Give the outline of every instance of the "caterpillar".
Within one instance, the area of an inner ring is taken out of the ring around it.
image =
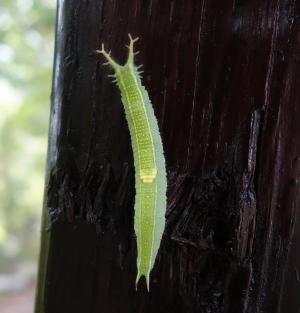
[[[134,65],[134,56],[139,52],[134,52],[134,44],[139,38],[133,39],[129,33],[129,52],[127,61],[124,65],[120,65],[111,58],[111,52],[106,52],[102,43],[102,49],[96,51],[103,55],[107,62],[103,64],[109,65],[113,68],[114,74],[109,76],[114,78],[113,82],[117,85],[121,93],[121,97],[130,134],[134,159],[135,175],[135,183],[134,228],[136,236],[137,248],[137,265],[136,288],[141,277],[145,275],[148,292],[149,286],[150,273],[153,267],[162,237],[165,225],[166,197],[167,182],[166,177],[166,168],[162,142],[157,121],[147,92],[141,81],[141,73],[139,70],[140,66]]]

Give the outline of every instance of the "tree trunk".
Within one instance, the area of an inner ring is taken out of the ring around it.
[[[300,312],[300,219],[299,182],[300,160],[300,0],[239,1],[233,0],[194,0],[186,1],[96,0],[70,1],[58,0],[55,59],[42,244],[36,312],[59,313],[211,313],[218,312],[273,313]],[[136,265],[136,241],[133,228],[134,172],[131,143],[118,89],[107,77],[111,72],[95,52],[104,43],[118,61],[124,62],[127,54],[128,33],[140,37],[137,64],[144,64],[143,82],[149,92],[160,127],[166,157],[168,177],[168,192],[167,223],[161,246],[151,278],[149,294],[144,279],[135,290]]]

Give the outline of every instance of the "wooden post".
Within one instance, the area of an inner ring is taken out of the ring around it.
[[[239,1],[201,0],[180,1],[102,0],[69,1],[58,0],[58,10],[52,104],[44,216],[51,223],[44,223],[36,313],[193,313],[204,312],[251,313],[298,312],[300,305],[300,208],[299,204],[300,136],[300,0]],[[135,291],[136,261],[136,244],[133,227],[134,171],[130,139],[118,90],[107,77],[110,71],[95,52],[103,42],[119,62],[126,60],[128,33],[139,37],[137,63],[144,64],[143,82],[149,92],[160,127],[166,156],[168,175],[168,196],[167,225],[156,264],[151,276],[149,294],[144,280]]]

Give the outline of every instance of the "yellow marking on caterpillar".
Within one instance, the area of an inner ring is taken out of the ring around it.
[[[146,174],[146,171],[142,170],[140,170],[140,178],[141,178],[143,182],[147,183],[151,183],[156,178],[157,174],[157,168],[152,168],[150,174],[148,170]]]

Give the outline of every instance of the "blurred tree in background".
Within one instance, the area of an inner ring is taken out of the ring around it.
[[[39,240],[40,218],[41,213],[44,181],[44,169],[47,145],[48,120],[50,105],[51,71],[53,59],[54,28],[55,22],[55,1],[49,0],[15,0],[1,0],[0,5],[0,159],[0,272],[14,270],[20,259],[29,261],[37,259]]]

